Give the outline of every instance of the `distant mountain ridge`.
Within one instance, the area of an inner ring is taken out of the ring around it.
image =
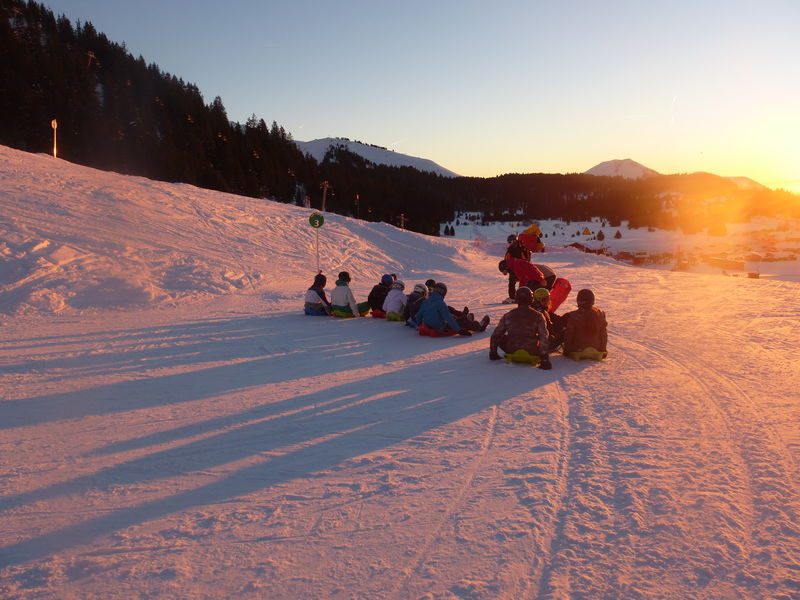
[[[322,162],[325,155],[331,147],[344,147],[349,151],[360,156],[369,161],[377,164],[400,167],[411,167],[421,171],[430,172],[446,177],[460,177],[457,173],[445,168],[431,160],[398,153],[385,148],[356,141],[352,141],[347,138],[332,138],[328,137],[305,142],[294,141],[302,152],[309,154],[318,162]]]
[[[600,163],[585,172],[585,174],[600,176],[618,176],[628,179],[642,179],[660,175],[662,174],[631,159],[616,159]],[[762,190],[767,187],[750,178],[741,176],[731,176],[723,178],[734,183],[739,189],[748,190]],[[716,174],[707,173],[711,176]]]
[[[626,179],[640,179],[660,175],[660,173],[641,164],[631,159],[616,159],[599,163],[585,172],[585,174],[600,176],[620,176]]]

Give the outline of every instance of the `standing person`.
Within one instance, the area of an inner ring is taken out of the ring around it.
[[[324,288],[327,282],[326,276],[319,272],[314,278],[312,285],[306,292],[304,303],[304,314],[312,316],[323,316],[331,314],[331,304],[328,300]]]
[[[368,296],[368,303],[374,314],[377,312],[379,313],[383,313],[383,304],[394,282],[394,278],[389,274],[384,274],[381,279],[380,282],[373,287]]]
[[[512,234],[507,237],[508,246],[506,250],[506,256],[523,259],[523,260],[530,261],[531,257],[531,251],[519,237],[514,234]]]
[[[516,258],[529,262],[531,254],[523,242],[514,234],[510,234],[507,238],[508,244],[504,258],[508,259],[509,257]],[[516,285],[518,281],[516,276],[512,270],[508,275],[508,294],[507,303],[513,302]]]
[[[528,287],[522,286],[515,292],[515,301],[518,306],[507,313],[501,318],[490,338],[490,349],[489,356],[490,360],[497,360],[501,358],[497,349],[501,349],[507,354],[512,353],[518,350],[524,350],[532,356],[538,355],[540,359],[539,368],[549,371],[552,367],[549,358],[549,334],[544,317],[532,307],[533,301],[533,294]]]
[[[546,279],[543,273],[534,265],[524,260],[512,257],[508,257],[498,262],[498,269],[505,275],[514,275],[521,285],[530,289],[536,289],[540,287],[547,287]],[[505,299],[503,303],[509,303],[509,299]]]
[[[589,289],[581,289],[577,295],[578,309],[564,315],[566,322],[564,337],[564,346],[563,351],[565,355],[582,352],[590,347],[602,353],[607,352],[607,322],[605,313],[594,306],[595,300],[594,293]]]
[[[346,271],[340,272],[334,289],[331,294],[332,315],[340,317],[354,317],[365,316],[370,309],[369,302],[357,303],[349,286],[351,279],[350,274]]]

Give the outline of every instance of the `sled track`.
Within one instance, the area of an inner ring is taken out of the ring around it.
[[[687,375],[703,390],[727,428],[729,441],[740,456],[749,496],[749,512],[744,574],[737,582],[753,587],[750,577],[755,577],[763,590],[779,597],[798,597],[800,593],[800,497],[796,483],[796,467],[791,455],[775,430],[767,423],[754,400],[742,389],[713,367],[704,364],[701,375],[685,366],[685,362],[674,359],[662,349],[626,340],[621,344],[635,347],[636,352],[655,354],[661,362],[672,365]],[[683,356],[688,362],[692,357]],[[779,551],[772,555],[776,546]]]
[[[542,547],[534,549],[532,560],[530,580],[526,596],[528,598],[539,598],[546,583],[555,556],[563,541],[563,536],[569,495],[574,488],[575,482],[570,475],[574,472],[571,468],[575,463],[576,458],[572,453],[571,441],[575,431],[574,416],[568,396],[559,381],[555,381],[551,386],[558,401],[562,436],[559,440],[557,455],[555,487],[557,498],[553,506],[555,520],[547,533]],[[531,518],[534,523],[541,518],[541,511],[531,509]]]
[[[496,434],[498,408],[496,404],[491,406],[491,413],[488,419],[480,450],[468,472],[466,477],[455,495],[448,504],[444,514],[410,562],[410,566],[402,570],[407,573],[390,592],[388,596],[400,599],[411,597],[411,592],[408,588],[409,583],[413,576],[418,574],[432,548],[438,543],[447,524],[451,522],[456,511],[468,496],[476,476],[489,453]]]
[[[599,399],[592,396],[591,390],[571,381],[568,376],[563,385],[559,384],[559,391],[565,414],[565,430],[557,476],[559,495],[556,519],[537,581],[536,589],[530,590],[534,598],[561,598],[584,592],[589,597],[606,593],[620,594],[625,588],[619,581],[618,569],[632,563],[631,552],[624,556],[626,548],[624,536],[637,528],[631,513],[633,506],[621,500],[627,493],[616,456],[620,449],[613,427],[607,423],[607,413],[611,412],[613,398]],[[601,582],[594,580],[592,572],[597,565],[613,580]]]

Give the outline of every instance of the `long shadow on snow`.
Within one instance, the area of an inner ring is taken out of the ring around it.
[[[222,317],[215,317],[206,319],[190,321],[177,324],[154,325],[133,330],[129,329],[115,329],[103,331],[93,331],[63,335],[36,336],[25,338],[20,338],[10,341],[0,342],[0,350],[45,349],[52,346],[60,348],[66,345],[77,344],[84,340],[98,341],[116,341],[121,339],[127,341],[142,343],[150,341],[161,341],[166,334],[171,338],[179,338],[198,335],[206,333],[211,334],[221,331],[228,331],[232,322],[245,324],[265,317],[249,317],[241,319],[234,319]]]
[[[267,317],[252,317],[227,321],[225,326],[215,328],[212,336],[194,341],[194,353],[169,356],[169,349],[157,348],[138,350],[126,363],[150,364],[159,368],[204,364],[210,361],[238,360],[238,363],[203,367],[186,372],[117,382],[92,388],[28,398],[4,399],[0,403],[0,430],[95,415],[101,415],[199,400],[267,384],[370,366],[391,360],[399,360],[426,351],[425,340],[406,346],[386,343],[387,328],[395,328],[391,335],[415,336],[416,332],[399,324],[373,319],[343,320],[292,314]],[[83,357],[82,361],[91,365],[84,368],[96,375],[110,372],[99,367],[94,373],[91,364],[113,365],[112,371],[117,370],[128,353],[122,352],[115,358],[94,355]],[[449,344],[467,343],[471,338],[458,338],[445,342]],[[197,323],[203,332],[200,337],[209,335],[204,324]],[[262,333],[256,337],[250,337],[260,326]],[[175,334],[170,328],[165,328],[167,337]],[[155,335],[154,328],[148,328],[146,335]],[[242,331],[252,332],[241,338],[237,337]],[[185,332],[187,326],[179,326],[176,330]],[[234,338],[232,344],[224,338]]]
[[[174,325],[133,330],[98,333],[95,337],[88,335],[75,337],[63,336],[63,340],[76,340],[50,344],[56,348],[47,357],[30,359],[7,365],[0,366],[0,375],[11,373],[44,372],[54,369],[70,371],[59,378],[64,379],[90,375],[99,376],[148,368],[162,368],[180,365],[263,356],[275,332],[269,333],[269,317],[252,317],[245,319],[230,319],[219,322],[200,322],[187,325]],[[113,351],[91,354],[92,348],[73,356],[63,356],[65,346],[78,344],[81,337],[91,338],[95,342],[103,342],[107,345],[113,344]],[[144,345],[153,345],[158,347],[140,348]],[[29,347],[33,348],[46,346],[42,344]],[[16,350],[23,347],[8,346]]]
[[[489,363],[482,351],[430,362],[306,395],[297,401],[305,404],[308,410],[263,422],[254,423],[201,440],[124,463],[97,473],[9,499],[4,508],[67,494],[83,494],[98,485],[139,484],[166,476],[186,475],[298,444],[307,444],[301,448],[242,469],[212,483],[168,497],[125,509],[1,548],[0,566],[9,566],[45,557],[72,547],[88,543],[98,537],[190,508],[226,501],[332,468],[346,460],[402,442],[522,394],[533,394],[537,388],[582,369],[578,364],[553,372]]]

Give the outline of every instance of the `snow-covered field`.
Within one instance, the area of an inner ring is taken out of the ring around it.
[[[603,363],[576,363],[554,356],[552,372],[488,361],[488,332],[468,338],[425,339],[399,324],[370,319],[336,320],[301,316],[302,295],[316,270],[315,233],[301,208],[106,173],[0,147],[0,598],[800,598],[800,339],[800,283],[637,268],[570,249],[545,253],[541,258],[579,288],[592,286],[610,322],[610,357]],[[431,277],[448,282],[450,302],[499,319],[506,283],[495,267],[504,236],[475,241],[433,238],[329,214],[320,233],[321,267],[330,277],[347,268],[361,300],[383,272],[396,272],[408,285]]]

